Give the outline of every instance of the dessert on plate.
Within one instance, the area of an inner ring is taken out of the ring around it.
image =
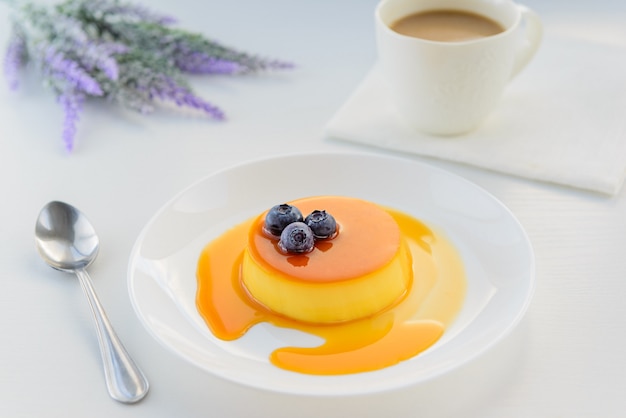
[[[273,351],[269,360],[278,367],[297,372],[313,374],[341,374],[371,371],[394,365],[426,350],[436,343],[461,309],[465,292],[465,278],[461,260],[454,247],[444,235],[409,215],[365,200],[342,196],[315,196],[276,205],[259,215],[236,226],[208,244],[200,255],[197,272],[198,288],[196,300],[199,312],[216,338],[229,341],[239,339],[254,325],[263,322],[320,336],[325,341],[317,347],[293,347],[287,342]]]

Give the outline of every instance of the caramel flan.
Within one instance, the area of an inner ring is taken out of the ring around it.
[[[281,249],[277,237],[268,234],[264,227],[265,213],[260,215],[251,228],[242,261],[241,280],[252,298],[268,309],[289,318],[312,323],[337,323],[370,316],[392,305],[405,294],[412,280],[412,264],[410,251],[397,224],[391,215],[379,206],[370,202],[354,198],[333,196],[306,198],[290,203],[304,213],[310,213],[316,210],[324,210],[333,215],[337,223],[337,230],[332,239],[317,240],[310,252],[290,254]]]

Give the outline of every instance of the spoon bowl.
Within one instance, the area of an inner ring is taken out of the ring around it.
[[[39,254],[46,263],[55,269],[76,274],[88,299],[95,321],[108,391],[112,398],[123,403],[133,403],[139,401],[147,394],[149,386],[145,376],[130,356],[115,333],[97,296],[86,269],[95,259],[99,250],[99,239],[94,228],[88,220],[78,209],[64,202],[53,201],[44,206],[38,217],[35,228],[36,247]]]
[[[99,239],[91,223],[75,207],[62,202],[54,201],[47,204],[41,212],[37,220],[35,231],[35,236],[37,248],[40,255],[50,266],[58,270],[72,272],[79,268],[87,268],[95,259],[99,250]]]

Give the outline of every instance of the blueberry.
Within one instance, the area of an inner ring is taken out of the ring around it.
[[[269,210],[265,218],[264,229],[269,233],[275,236],[280,236],[284,228],[291,223],[296,222],[300,222],[303,220],[303,216],[299,209],[288,204],[281,204],[273,207]]]
[[[278,244],[282,251],[290,253],[303,253],[310,252],[314,246],[314,236],[313,232],[309,226],[302,222],[293,222],[286,226],[281,233],[280,240]]]
[[[335,233],[337,227],[336,222],[333,216],[324,210],[315,210],[305,218],[304,222],[310,227],[314,234],[315,238],[323,239],[332,237]]]

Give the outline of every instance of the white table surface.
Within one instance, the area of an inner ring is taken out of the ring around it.
[[[143,117],[100,103],[88,102],[80,122],[76,150],[68,156],[61,144],[62,111],[49,92],[42,88],[35,76],[26,77],[18,93],[0,86],[0,225],[0,417],[409,417],[626,417],[626,302],[626,189],[611,197],[520,179],[461,165],[407,156],[452,171],[482,186],[506,204],[525,227],[536,252],[537,291],[525,319],[510,336],[473,362],[429,383],[390,392],[358,397],[312,398],[259,391],[222,380],[196,368],[161,346],[144,328],[134,313],[128,293],[126,272],[130,251],[141,229],[158,208],[187,185],[218,170],[248,160],[295,151],[349,151],[386,153],[328,139],[323,127],[375,63],[372,15],[376,0],[304,1],[281,0],[175,1],[158,0],[148,3],[153,9],[177,16],[182,25],[245,50],[298,63],[296,71],[235,78],[193,78],[193,85],[202,96],[221,106],[229,114],[226,123],[214,123],[192,116],[163,112]],[[151,380],[151,392],[141,403],[129,406],[110,400],[105,390],[94,328],[88,307],[76,279],[48,268],[37,256],[33,241],[34,222],[41,207],[50,200],[66,200],[87,213],[101,235],[101,253],[90,270],[100,297],[117,332]],[[618,1],[531,1],[526,2],[544,17],[547,38],[564,33],[625,45],[626,3]],[[4,49],[8,36],[8,7],[0,2],[0,44]]]

